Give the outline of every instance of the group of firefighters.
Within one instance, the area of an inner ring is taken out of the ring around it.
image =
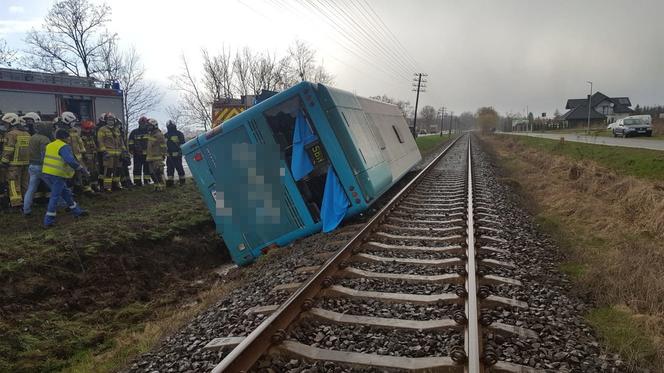
[[[173,121],[168,120],[166,135],[159,129],[157,120],[142,116],[138,122],[138,127],[125,136],[122,124],[112,113],[106,113],[95,123],[89,120],[80,121],[73,112],[64,112],[51,122],[44,122],[37,113],[31,112],[21,116],[14,113],[3,114],[0,118],[0,205],[8,205],[11,211],[19,211],[29,217],[35,197],[48,197],[48,208],[43,222],[46,227],[53,226],[58,206],[63,206],[77,216],[87,215],[72,198],[77,192],[94,195],[100,192],[111,192],[135,186],[153,184],[156,192],[175,185],[174,175],[177,171],[181,186],[185,183],[181,146],[185,141],[183,133],[179,131]],[[164,183],[164,158],[167,166],[167,178]],[[129,169],[133,159],[133,181],[130,175]]]

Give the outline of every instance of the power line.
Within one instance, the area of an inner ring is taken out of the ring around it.
[[[338,23],[333,14],[331,14],[328,8],[323,9],[313,0],[297,0],[300,4],[305,6],[324,16],[328,23],[347,40],[356,46],[360,50],[364,50],[370,52],[375,58],[381,59],[378,53],[372,48],[367,49],[366,45],[364,46],[357,41],[354,36],[347,31],[343,26]],[[408,79],[406,74],[398,69],[394,68],[393,65],[385,65],[385,68],[389,69],[399,76],[405,79]]]
[[[398,44],[388,44],[390,38],[388,33],[374,20],[377,19],[382,22],[381,18],[374,16],[372,17],[368,10],[362,6],[362,5],[358,0],[357,2],[350,0],[350,4],[354,6],[362,17],[366,20],[366,22],[375,34],[382,36],[377,39],[389,49],[390,49],[400,62],[409,71],[417,70],[416,64],[411,63],[408,59],[409,56],[407,52],[401,51],[400,52]],[[396,49],[392,47],[396,45]]]
[[[329,0],[322,0],[337,10],[336,12],[349,26],[357,31],[357,35],[370,44],[373,44],[376,49],[381,52],[386,59],[386,63],[391,63],[395,66],[408,74],[413,70],[403,63],[399,56],[400,55],[387,45],[383,43],[381,39],[376,37],[375,34],[365,28],[362,24],[358,23],[362,15],[357,15],[353,10],[337,3],[337,5]],[[372,22],[368,21],[367,24],[371,26]]]
[[[348,52],[360,59],[364,61],[368,64],[372,65],[378,70],[380,70],[393,78],[397,80],[406,79],[410,80],[402,76],[397,75],[393,72],[388,71],[384,66],[375,63],[371,60],[363,56],[359,53],[354,50],[352,46],[349,46],[332,35],[328,34],[332,40]],[[298,13],[305,18],[311,14],[306,14],[301,10],[285,1],[283,3],[279,0],[269,0],[279,8],[286,8],[294,13]],[[330,22],[326,21],[331,27],[333,27]]]
[[[380,22],[382,26],[396,43],[402,50],[402,51],[406,57],[411,59],[414,67],[417,67],[417,63],[399,40],[392,32],[387,26],[379,15],[375,11],[367,1],[368,0],[357,0],[363,2],[370,11]]]

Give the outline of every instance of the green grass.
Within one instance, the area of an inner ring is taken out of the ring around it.
[[[416,143],[421,153],[425,154],[433,150],[438,146],[444,141],[445,141],[449,138],[448,134],[443,134],[443,136],[436,135],[428,136],[420,136],[416,138]]]
[[[643,330],[644,326],[635,321],[631,315],[627,312],[615,307],[603,307],[601,308],[593,309],[586,317],[588,321],[597,331],[601,338],[612,352],[617,353],[624,357],[630,361],[652,361],[657,353],[651,340]]]
[[[81,283],[83,278],[99,278],[90,274],[100,270],[109,271],[113,266],[104,267],[104,262],[118,262],[125,258],[127,268],[108,272],[108,282],[117,284],[128,275],[122,271],[142,271],[147,275],[161,273],[172,263],[158,261],[174,260],[180,253],[164,253],[159,245],[176,241],[188,232],[195,232],[197,239],[204,240],[204,231],[211,222],[210,215],[193,183],[182,187],[170,188],[161,193],[154,193],[152,187],[145,187],[89,198],[81,198],[78,202],[91,214],[77,221],[61,210],[56,227],[46,230],[41,227],[44,211],[44,206],[35,206],[32,217],[26,219],[17,214],[1,213],[0,238],[0,294],[9,296],[1,301],[8,311],[0,319],[0,372],[57,372],[87,361],[94,372],[117,370],[128,357],[149,349],[149,345],[131,344],[121,347],[120,352],[126,356],[113,356],[100,363],[94,357],[113,348],[118,335],[128,335],[140,331],[157,310],[178,302],[180,296],[175,293],[162,294],[155,299],[136,294],[126,301],[103,295],[112,290],[95,283]],[[87,303],[81,303],[86,312],[71,308],[68,302],[78,299],[71,289],[78,289],[84,297],[94,297]],[[169,287],[169,282],[156,289]],[[189,250],[187,246],[182,245],[182,250]],[[128,285],[128,289],[141,286]]]
[[[94,255],[100,250],[111,247],[117,247],[141,240],[153,241],[165,239],[190,228],[210,221],[211,217],[192,182],[184,187],[170,188],[161,193],[152,192],[152,187],[144,187],[131,190],[102,195],[92,198],[82,198],[78,201],[84,209],[88,210],[91,215],[77,221],[63,211],[59,212],[56,227],[46,230],[42,228],[41,224],[45,210],[44,206],[36,206],[31,217],[26,219],[15,213],[4,212],[0,214],[3,223],[0,227],[0,234],[3,238],[0,242],[0,280],[22,270],[68,257],[79,261],[79,256]]]
[[[634,176],[651,180],[664,180],[664,152],[653,150],[600,145],[580,143],[568,141],[562,144],[557,140],[553,140],[523,136],[514,137],[514,140],[526,145],[538,148],[557,155],[567,156],[577,160],[590,160],[598,162],[601,165],[615,171],[620,174]]]

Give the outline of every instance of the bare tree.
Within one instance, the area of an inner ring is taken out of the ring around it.
[[[303,81],[307,80],[311,80],[311,76],[314,74],[315,66],[315,51],[310,48],[308,44],[300,40],[296,40],[294,44],[288,50],[288,52],[293,64],[293,68],[298,77]]]
[[[265,54],[255,55],[250,67],[249,90],[255,95],[260,94],[262,90],[275,90],[279,79],[278,75],[274,72],[277,70],[278,64],[276,57],[272,56],[268,51]]]
[[[316,83],[328,84],[332,84],[334,81],[334,76],[327,71],[322,64],[315,68],[312,81]]]
[[[436,127],[436,122],[437,112],[433,106],[429,105],[425,105],[420,111],[420,115],[423,126],[428,129],[432,127]],[[419,126],[419,120],[418,123]]]
[[[486,134],[490,132],[493,127],[494,130],[497,126],[499,117],[497,111],[492,107],[482,107],[477,110],[476,116],[477,118],[476,120],[481,130],[482,134]]]
[[[11,66],[14,61],[15,61],[16,57],[16,51],[8,47],[6,42],[4,39],[0,39],[0,66]]]
[[[56,72],[65,71],[77,76],[93,77],[104,67],[102,62],[105,49],[116,40],[117,35],[109,32],[105,27],[111,18],[111,8],[105,4],[96,5],[87,0],[62,0],[55,3],[45,18],[42,31],[31,30],[27,35],[26,42],[30,47],[27,51],[26,65],[31,68],[49,72]]]
[[[210,127],[212,122],[211,105],[210,95],[205,92],[204,87],[192,73],[189,65],[184,55],[182,55],[182,69],[181,74],[171,77],[172,87],[180,92],[180,96],[178,106],[180,111],[183,124],[187,126],[197,126],[202,124],[204,130],[207,131]]]
[[[283,90],[288,88],[296,84],[300,79],[295,73],[292,67],[292,59],[290,55],[286,55],[279,60],[276,65],[274,73],[275,77],[275,90]]]
[[[222,53],[212,57],[206,49],[202,49],[203,63],[203,82],[205,90],[210,96],[211,100],[215,101],[232,98],[234,89],[233,84],[233,64],[231,61],[231,55],[230,50],[226,50],[226,48],[222,48]]]
[[[237,51],[233,63],[234,75],[237,89],[240,95],[247,95],[249,91],[250,67],[253,62],[253,54],[249,48],[245,47],[241,52]]]
[[[201,77],[196,77],[192,72],[192,68],[182,55],[182,69],[179,75],[171,77],[172,87],[180,92],[179,101],[176,107],[171,108],[172,115],[177,114],[184,126],[192,128],[202,126],[206,131],[212,124],[212,106],[214,102],[232,98],[236,95],[260,94],[262,90],[282,90],[290,87],[302,79],[329,84],[335,78],[321,66],[315,64],[315,51],[302,42],[298,41],[289,50],[287,54],[280,58],[270,52],[256,53],[247,47],[237,51],[232,59],[230,50],[224,48],[220,54],[214,56],[205,49],[201,51],[203,59]]]
[[[182,110],[180,105],[169,105],[165,110],[168,115],[168,117],[172,120],[177,124],[181,123],[184,119],[185,116]]]
[[[103,53],[99,75],[103,80],[111,82],[118,82],[122,90],[123,96],[124,114],[122,119],[125,127],[125,134],[128,133],[129,125],[136,122],[140,116],[154,109],[159,103],[162,97],[162,92],[154,82],[146,81],[145,77],[146,69],[140,60],[140,56],[134,47],[129,48],[126,52],[121,52],[115,41],[104,48]]]

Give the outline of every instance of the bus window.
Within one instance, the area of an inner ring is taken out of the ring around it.
[[[296,96],[264,112],[266,120],[271,130],[275,141],[279,146],[284,160],[289,170],[292,161],[293,147],[293,139],[297,114],[302,111],[312,132],[318,137],[317,131],[311,119],[308,115],[300,98]],[[314,167],[313,171],[296,182],[297,187],[305,202],[314,222],[320,221],[320,212],[329,162],[329,158],[319,138],[305,146],[306,151]]]

